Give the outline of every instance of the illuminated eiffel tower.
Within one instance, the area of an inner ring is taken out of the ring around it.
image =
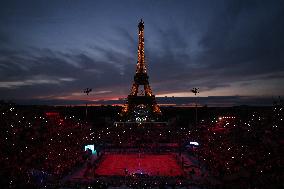
[[[131,90],[130,94],[128,95],[127,102],[123,108],[121,114],[122,117],[126,118],[127,121],[145,122],[152,121],[156,121],[161,115],[161,111],[159,106],[157,105],[155,97],[152,93],[151,88],[149,84],[145,60],[144,47],[144,23],[141,18],[141,20],[138,25],[139,33],[138,32],[139,37],[138,50],[138,58],[134,80]],[[142,85],[143,87],[139,93],[139,86]]]

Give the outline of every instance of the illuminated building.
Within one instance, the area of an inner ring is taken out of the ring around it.
[[[149,84],[147,72],[145,59],[144,44],[144,23],[141,18],[141,20],[138,25],[139,33],[138,32],[139,37],[138,50],[138,58],[134,80],[131,90],[130,94],[128,95],[127,102],[123,108],[121,114],[122,117],[128,121],[144,122],[147,121],[156,121],[160,117],[161,113],[160,107],[157,105],[155,97],[152,93],[151,88]],[[143,86],[139,93],[139,86]]]

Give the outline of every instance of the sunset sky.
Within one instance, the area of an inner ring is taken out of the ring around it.
[[[143,18],[145,25],[145,52],[150,84],[155,95],[160,96],[194,96],[190,90],[194,87],[200,87],[200,96],[228,96],[275,97],[284,95],[284,1],[237,0],[233,1],[161,0],[112,0],[97,1],[93,0],[58,0],[54,1],[40,0],[18,0],[1,0],[0,5],[0,99],[9,100],[26,99],[39,100],[43,99],[78,100],[116,99],[127,96],[130,91],[137,61],[138,25],[139,20]],[[94,89],[88,97],[83,93],[83,89],[88,87]]]

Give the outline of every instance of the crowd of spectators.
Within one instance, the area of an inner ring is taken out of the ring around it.
[[[182,128],[177,129],[165,124],[164,125],[158,124],[152,124],[154,125],[146,124],[130,124],[124,123],[126,124],[115,124],[112,126],[104,128],[93,133],[97,136],[93,141],[97,144],[105,143],[105,150],[111,149],[109,150],[116,149],[127,149],[128,152],[131,148],[135,149],[139,149],[146,151],[151,151],[151,152],[163,150],[163,147],[171,148],[176,148],[178,144],[182,141],[181,138],[175,136],[180,136],[184,133]]]
[[[186,154],[194,157],[198,160],[200,169],[204,169],[209,173],[204,176],[203,183],[198,183],[197,188],[264,188],[268,187],[279,188],[283,187],[283,159],[281,155],[281,149],[283,145],[283,129],[284,109],[282,104],[275,105],[270,112],[255,111],[251,112],[244,118],[233,115],[223,115],[213,118],[200,120],[199,124],[191,128],[180,127],[174,123],[170,125],[164,124],[147,125],[139,124],[114,124],[96,130],[88,123],[70,114],[54,111],[48,111],[44,108],[16,106],[12,104],[1,103],[0,110],[1,135],[0,139],[1,149],[0,164],[1,168],[0,175],[3,188],[16,188],[20,186],[29,188],[48,185],[55,188],[63,184],[58,182],[76,168],[82,166],[84,162],[84,145],[93,144],[100,147],[100,151],[136,151],[148,153],[168,151]],[[89,184],[68,183],[71,188],[94,187],[108,187],[112,185],[122,185],[126,183],[125,179],[112,177],[107,180],[94,180]],[[160,177],[155,179],[151,178],[143,179],[127,179],[128,186],[139,187],[142,182],[148,186],[158,187],[167,185],[167,178]],[[185,179],[173,178],[171,184],[177,186],[185,184]],[[190,140],[198,142],[199,146],[188,148]],[[193,183],[187,180],[187,186],[193,187]],[[217,184],[212,184],[213,180]]]
[[[279,188],[283,187],[283,182],[284,177],[283,172],[283,156],[281,155],[283,151],[282,147],[284,142],[283,138],[284,114],[284,109],[282,105],[273,106],[272,112],[251,112],[247,120],[232,116],[221,116],[215,120],[209,121],[198,128],[197,132],[193,133],[191,137],[197,138],[202,145],[197,150],[195,153],[201,164],[205,164],[208,170],[212,176],[219,179],[223,186],[232,188],[233,186],[237,188]]]
[[[75,167],[79,166],[84,162],[83,157],[83,146],[89,141],[87,137],[91,129],[89,125],[71,115],[62,115],[57,112],[48,112],[36,107],[22,107],[11,104],[3,103],[0,108],[0,117],[1,129],[0,146],[1,150],[0,163],[1,169],[0,173],[1,181],[1,188],[16,188],[20,186],[29,188],[42,185],[51,180],[56,181],[73,170]]]

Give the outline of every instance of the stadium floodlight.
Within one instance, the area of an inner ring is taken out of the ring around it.
[[[197,98],[195,98],[195,123],[197,127]],[[194,93],[195,97],[199,92],[199,88],[192,88],[191,92]]]
[[[198,92],[199,94],[199,88],[194,88],[191,90],[195,95],[195,97]]]
[[[92,88],[87,88],[83,90],[83,94],[84,92],[88,97],[89,94],[92,90]],[[88,104],[86,101],[86,118],[87,120],[88,109],[87,111]]]
[[[86,88],[86,90],[85,88],[83,92],[87,94],[88,96],[89,94],[92,90],[91,88]]]

